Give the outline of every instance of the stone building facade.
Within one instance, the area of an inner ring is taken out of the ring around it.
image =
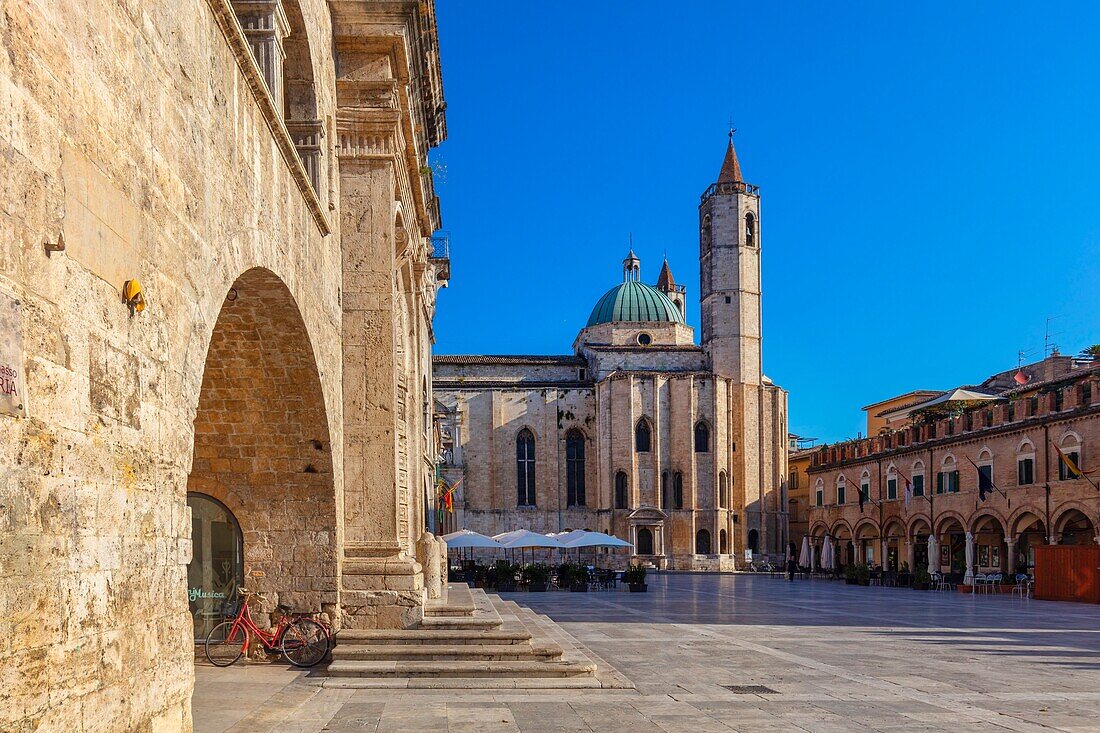
[[[666,260],[655,287],[642,283],[640,262],[631,251],[623,264],[623,281],[601,297],[573,345],[573,354],[561,356],[435,356],[435,392],[447,446],[442,474],[449,487],[457,484],[453,525],[491,534],[524,527],[543,532],[582,528],[604,530],[633,542],[638,559],[672,569],[730,569],[747,548],[761,555],[782,553],[786,543],[786,394],[761,372],[759,191],[743,180],[731,138],[718,180],[704,192],[699,208],[702,329],[700,346],[684,319],[686,288],[676,283]]]
[[[355,0],[150,0],[138,3],[45,0],[8,5],[0,23],[6,52],[0,56],[0,146],[4,155],[0,250],[0,309],[4,314],[0,521],[0,726],[1,730],[189,731],[194,625],[187,598],[210,594],[187,583],[200,552],[192,533],[231,525],[211,519],[210,506],[233,517],[240,557],[222,559],[230,577],[268,595],[262,612],[280,601],[327,612],[336,625],[407,626],[421,618],[425,589],[414,547],[423,530],[438,449],[431,427],[431,322],[441,265],[431,249],[440,214],[426,155],[446,134],[434,10],[432,2]]]
[[[1097,487],[1096,451],[1100,441],[1100,367],[1091,360],[1054,356],[1038,363],[998,374],[965,391],[927,394],[877,416],[896,426],[868,438],[813,449],[807,473],[811,504],[808,527],[817,563],[825,535],[835,539],[840,563],[856,561],[898,569],[903,563],[967,577],[979,572],[1015,573],[1033,566],[1035,545],[1100,542],[1100,491]],[[935,536],[940,557],[928,558],[929,534]],[[1083,473],[1076,475],[1060,457],[1059,450]],[[974,564],[966,566],[967,544],[971,544]],[[906,501],[906,482],[911,486],[911,498]]]

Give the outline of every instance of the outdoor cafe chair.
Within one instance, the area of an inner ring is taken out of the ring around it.
[[[1017,574],[1015,578],[1016,583],[1012,590],[1012,596],[1020,595],[1021,598],[1030,598],[1032,593],[1033,581],[1027,574]]]
[[[987,583],[987,576],[983,573],[979,573],[974,576],[973,582],[971,585],[971,590],[972,594],[983,592]]]

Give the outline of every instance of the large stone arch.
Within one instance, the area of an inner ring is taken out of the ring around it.
[[[942,511],[937,517],[935,524],[936,536],[942,535],[946,526],[947,526],[953,521],[957,522],[960,530],[965,532],[968,524],[964,516],[958,512],[953,510]]]
[[[994,520],[997,524],[996,531],[1004,533],[1007,524],[1002,514],[995,509],[991,508],[984,508],[973,514],[966,529],[975,534],[983,529],[987,529],[992,532],[994,528],[988,527],[989,520]]]
[[[1078,519],[1083,519],[1087,524],[1088,531],[1086,534],[1092,535],[1090,542],[1095,540],[1097,524],[1097,511],[1089,508],[1083,501],[1069,501],[1060,504],[1057,510],[1052,516],[1051,522],[1052,528],[1052,534],[1057,542],[1063,542],[1062,536],[1068,524]]]
[[[1016,508],[1009,517],[1007,522],[1007,526],[1012,535],[1018,536],[1021,530],[1025,528],[1036,520],[1044,526],[1044,532],[1050,531],[1045,527],[1044,513],[1043,510],[1033,505],[1025,505]],[[1024,525],[1021,520],[1031,516],[1031,521]]]
[[[856,523],[853,532],[853,537],[859,539],[871,539],[880,536],[879,526],[877,521],[873,518],[865,517]],[[861,536],[868,527],[872,534],[865,537]]]
[[[932,524],[930,516],[926,513],[916,513],[908,518],[906,522],[906,535],[913,539],[921,533],[917,530],[924,529],[923,534],[929,534],[931,529]]]
[[[210,338],[194,420],[194,451],[186,490],[211,496],[225,504],[237,518],[244,534],[244,565],[263,574],[246,581],[267,597],[264,613],[280,602],[302,610],[325,611],[338,620],[338,508],[330,426],[314,351],[294,297],[279,277],[266,268],[253,268],[241,274],[228,289]]]

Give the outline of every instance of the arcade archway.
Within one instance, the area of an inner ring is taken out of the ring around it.
[[[260,613],[270,612],[277,602],[302,610],[334,612],[338,601],[336,502],[327,417],[314,355],[301,315],[290,291],[273,272],[257,268],[240,275],[227,294],[209,343],[194,427],[194,454],[188,481],[188,494],[201,494],[221,504],[238,522],[243,547],[241,561],[247,586],[268,598]]]

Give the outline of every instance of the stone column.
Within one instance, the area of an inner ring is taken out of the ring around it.
[[[433,599],[441,598],[442,592],[442,576],[439,549],[436,538],[429,532],[424,532],[417,542],[416,547],[417,561],[422,565],[424,576],[424,584],[427,597]]]
[[[817,548],[815,543],[811,542],[809,545],[810,555],[810,567],[811,571],[816,568]]]
[[[398,392],[398,308],[397,274],[400,266],[397,254],[405,236],[394,221],[397,176],[392,123],[379,119],[368,110],[342,109],[338,118],[343,272],[343,287],[344,503],[343,606],[352,628],[401,628],[415,625],[421,618],[424,599],[422,567],[412,556],[406,510],[409,504],[407,480],[400,463],[402,436]]]
[[[906,561],[911,572],[915,572],[915,544],[912,539],[907,537],[905,542],[906,546]]]
[[[975,547],[974,546],[974,535],[970,532],[966,532],[965,537],[966,546],[965,551],[965,562],[966,564],[963,584],[969,585],[973,585],[974,576],[973,567]]]
[[[1016,561],[1015,544],[1016,538],[1006,534],[1004,538],[1005,549],[1006,548],[1004,565],[1005,569],[1005,573],[1014,576],[1016,572]]]
[[[887,568],[888,552],[888,540],[884,537],[880,539],[880,546],[881,554],[879,560],[880,567],[884,572]]]
[[[447,542],[440,535],[435,538],[438,545],[440,559],[441,579],[442,586],[445,590],[449,582],[449,560]]]

